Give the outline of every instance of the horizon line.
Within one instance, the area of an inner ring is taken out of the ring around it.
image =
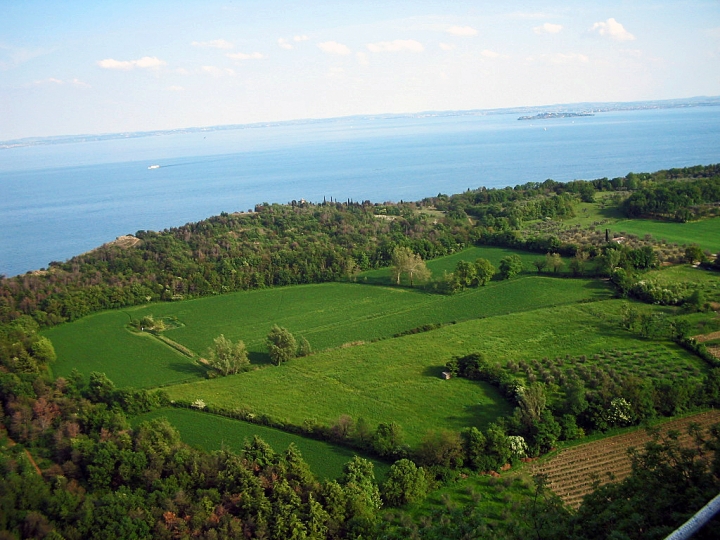
[[[398,113],[361,113],[341,116],[264,121],[234,124],[220,124],[205,126],[196,126],[151,130],[87,133],[25,137],[0,141],[0,149],[5,149],[52,144],[64,144],[124,138],[137,138],[177,134],[278,126],[285,125],[327,122],[358,118],[393,118],[462,115],[508,114],[528,112],[555,107],[576,107],[592,105],[595,112],[608,112],[595,109],[595,107],[613,107],[613,110],[620,110],[621,106],[635,106],[643,109],[652,108],[670,108],[684,106],[720,106],[720,95],[716,96],[696,96],[685,98],[655,99],[628,101],[585,101],[579,102],[492,108],[432,110]]]

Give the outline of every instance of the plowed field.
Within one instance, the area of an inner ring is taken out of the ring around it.
[[[562,450],[556,455],[533,466],[531,474],[543,474],[547,476],[549,486],[568,506],[579,507],[584,495],[592,491],[592,483],[597,478],[601,484],[624,479],[631,473],[631,461],[627,451],[631,447],[639,448],[652,439],[645,429],[634,432],[616,436]],[[720,421],[720,411],[709,411],[662,424],[660,432],[664,434],[671,430],[675,430],[681,433],[680,440],[690,443],[691,439],[687,434],[687,428],[692,422],[706,428]]]

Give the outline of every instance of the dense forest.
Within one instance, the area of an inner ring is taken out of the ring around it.
[[[720,428],[695,434],[694,448],[679,448],[673,438],[660,439],[634,455],[632,475],[625,481],[597,489],[576,512],[565,508],[539,477],[502,521],[489,522],[470,504],[416,520],[391,511],[422,500],[430,490],[472,472],[495,471],[523,456],[539,456],[561,441],[699,407],[720,407],[720,367],[704,348],[688,337],[688,327],[626,308],[618,324],[642,336],[672,339],[710,364],[707,376],[670,385],[595,370],[567,378],[550,365],[496,364],[479,353],[453,358],[446,367],[452,375],[492,383],[515,407],[515,413],[481,431],[470,427],[458,433],[439,429],[414,449],[401,447],[394,423],[381,424],[375,431],[348,425],[328,426],[322,437],[354,445],[394,461],[384,482],[377,482],[371,461],[358,457],[347,463],[340,479],[318,481],[294,445],[279,453],[257,437],[238,451],[205,452],[185,445],[174,427],[162,418],[131,428],[130,417],[168,405],[165,392],[118,388],[102,373],[53,378],[54,345],[40,333],[41,328],[75,320],[98,310],[277,286],[353,279],[360,271],[389,266],[401,247],[425,260],[484,244],[527,249],[545,256],[560,253],[574,258],[578,275],[588,272],[587,261],[614,286],[619,296],[632,296],[644,302],[704,309],[702,298],[644,287],[641,272],[659,266],[660,256],[651,244],[613,243],[602,227],[582,238],[541,228],[544,223],[572,217],[578,205],[608,191],[627,216],[683,221],[718,215],[720,199],[720,164],[586,181],[531,183],[505,189],[480,189],[408,203],[335,202],[258,205],[252,213],[226,214],[160,232],[138,231],[132,248],[112,243],[43,270],[0,280],[0,397],[4,409],[0,432],[0,539],[9,538],[574,538],[662,538],[720,491]],[[425,286],[434,293],[453,294],[458,276],[439,276]],[[537,374],[544,380],[520,388],[518,373]],[[544,384],[551,376],[559,389],[550,404]],[[697,538],[717,538],[718,524],[712,523]],[[703,261],[706,254],[691,249],[682,256]],[[707,268],[720,268],[718,260],[704,260]]]

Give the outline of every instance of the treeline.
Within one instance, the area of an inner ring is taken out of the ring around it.
[[[140,231],[136,235],[142,242],[131,248],[107,245],[63,263],[52,262],[47,272],[32,273],[0,280],[0,322],[6,322],[22,315],[30,315],[42,326],[75,320],[92,312],[157,301],[167,301],[265,287],[333,281],[365,270],[389,265],[395,246],[407,247],[424,259],[450,254],[472,243],[470,222],[434,217],[416,211],[415,203],[381,206],[349,202],[314,205],[259,205],[253,214],[226,214],[160,232]]]
[[[643,188],[635,192],[623,202],[622,209],[629,218],[652,217],[670,219],[680,222],[684,222],[708,215],[713,215],[713,208],[706,205],[720,201],[720,175],[709,178],[702,178],[692,181],[666,182]]]
[[[623,192],[639,192],[623,208],[629,218],[647,215],[666,217],[687,206],[719,201],[720,164],[663,170],[652,173],[630,173],[624,177],[559,182],[549,179],[543,182],[530,182],[500,189],[481,188],[450,196],[440,194],[436,197],[424,199],[426,203],[433,204],[439,209],[460,215],[470,215],[478,218],[483,226],[498,230],[518,227],[524,221],[549,218],[560,219],[574,216],[572,201],[578,198],[585,202],[592,202],[596,193],[612,191]],[[683,215],[687,219],[700,216],[692,213]]]

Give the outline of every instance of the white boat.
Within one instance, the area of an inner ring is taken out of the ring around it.
[[[147,168],[150,169],[156,169],[160,168],[160,165],[154,164],[155,165],[151,165]]]

